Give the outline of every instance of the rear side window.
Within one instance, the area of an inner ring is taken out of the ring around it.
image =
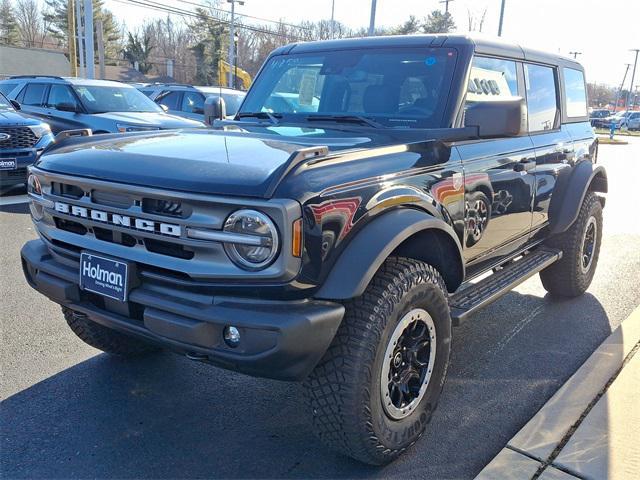
[[[179,103],[181,92],[173,91],[167,91],[162,93],[156,101],[158,104],[163,105],[170,110],[179,110]]]
[[[472,64],[467,93],[466,101],[479,101],[495,99],[505,99],[518,96],[518,86],[516,70],[516,63],[513,61],[494,58],[482,57],[475,57]]]
[[[564,78],[565,100],[566,113],[567,117],[585,117],[587,114],[587,103],[585,85],[585,81],[583,72],[575,69],[567,68],[563,68]]]
[[[28,105],[38,106],[42,105],[44,93],[47,87],[46,84],[35,83],[31,83],[26,86],[21,95],[23,99],[19,100],[21,104]]]
[[[11,91],[19,84],[16,83],[0,83],[0,91],[3,95],[8,96]]]
[[[556,84],[554,71],[552,68],[538,65],[529,64],[525,64],[524,68],[525,72],[525,80],[527,99],[529,126],[529,132],[536,132],[554,129],[555,127],[558,110]]]

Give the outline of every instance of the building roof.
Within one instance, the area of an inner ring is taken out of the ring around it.
[[[36,48],[29,48],[0,45],[0,78],[16,75],[45,75],[66,76],[70,74],[70,63],[63,52]]]

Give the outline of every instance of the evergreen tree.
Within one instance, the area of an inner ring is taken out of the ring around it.
[[[8,45],[18,45],[19,43],[20,37],[17,23],[11,0],[2,0],[0,3],[0,43]]]
[[[98,21],[102,21],[103,25],[103,37],[105,48],[105,58],[108,60],[116,60],[121,49],[120,43],[120,34],[119,27],[112,13],[104,7],[104,0],[92,0],[94,16],[94,41],[97,42],[97,33],[95,27]],[[68,14],[69,0],[45,0],[46,9],[43,15],[44,20],[49,24],[49,33],[65,47],[68,45]],[[96,48],[96,62],[98,53]]]
[[[208,14],[206,10],[197,7],[196,12],[199,16],[192,25],[192,30],[198,32],[202,32],[194,46],[190,48],[195,57],[196,63],[196,70],[195,83],[202,85],[213,85],[220,84],[225,80],[218,78],[218,65],[220,60],[223,56],[223,51],[228,44],[228,30],[225,24],[217,19]]]
[[[418,33],[420,30],[420,23],[418,19],[412,14],[407,21],[391,30],[391,33],[395,35],[408,35]]]
[[[138,62],[138,71],[143,74],[147,74],[151,70],[153,65],[149,61],[149,57],[153,48],[151,44],[151,36],[148,34],[141,35],[137,34],[134,35],[129,32],[127,45],[123,51],[123,55],[131,64],[133,67]]]
[[[456,26],[450,13],[443,13],[438,10],[433,10],[428,16],[422,26],[422,31],[425,33],[447,33],[455,30]]]

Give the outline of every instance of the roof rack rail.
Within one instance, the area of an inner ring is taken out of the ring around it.
[[[65,80],[65,78],[63,77],[51,75],[18,75],[14,76],[10,76],[9,79],[33,78],[48,78],[52,79]]]
[[[174,82],[154,82],[149,85],[164,86],[176,86],[193,87],[193,85],[189,84]]]

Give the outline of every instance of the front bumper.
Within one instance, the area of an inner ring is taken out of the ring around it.
[[[288,301],[275,301],[213,296],[141,282],[129,292],[128,301],[124,303],[81,290],[78,285],[79,275],[77,266],[60,257],[41,240],[34,240],[25,244],[21,252],[24,275],[31,286],[55,302],[85,315],[91,320],[110,328],[153,342],[190,357],[251,375],[286,380],[301,380],[310,373],[329,347],[344,315],[344,307],[336,303],[316,300]],[[235,348],[228,347],[223,338],[223,328],[228,325],[237,326],[241,335],[240,344]]]
[[[0,159],[16,159],[16,168],[12,169],[0,170],[0,186],[5,187],[26,183],[28,175],[28,166],[32,165],[37,159],[40,151],[35,149],[25,149],[21,150],[0,150]]]

